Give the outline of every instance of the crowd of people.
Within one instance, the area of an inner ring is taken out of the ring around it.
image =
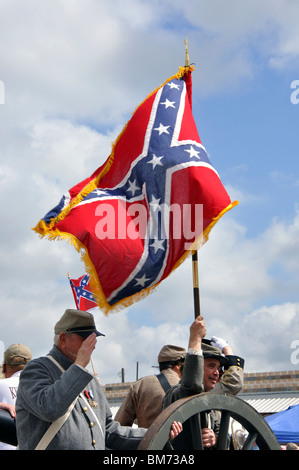
[[[165,345],[161,350],[158,356],[160,374],[142,378],[131,386],[125,399],[114,418],[122,424],[131,426],[135,421],[138,425],[146,423],[148,428],[166,406],[179,399],[204,392],[219,393],[229,393],[235,395],[242,389],[243,379],[244,361],[241,357],[233,355],[232,350],[226,341],[221,338],[213,336],[210,341],[205,340],[206,332],[205,322],[202,316],[198,316],[191,324],[187,351],[172,345]],[[202,440],[205,448],[215,448],[219,429],[219,417],[216,412],[211,412],[209,416],[210,426],[202,428]],[[183,431],[172,443],[173,447],[181,450],[190,448],[191,437],[187,422]],[[223,376],[221,373],[223,367]]]
[[[54,345],[46,356],[32,359],[31,350],[24,344],[14,344],[8,347],[4,354],[3,363],[4,378],[0,380],[0,408],[6,410],[15,419],[18,445],[19,450],[62,450],[98,450],[102,449],[133,450],[137,448],[147,430],[163,410],[177,400],[204,392],[235,395],[241,391],[243,385],[244,359],[234,354],[230,346],[224,339],[214,336],[210,340],[206,340],[206,328],[204,318],[200,315],[191,323],[187,349],[173,345],[164,345],[158,355],[159,374],[145,377],[132,384],[121,406],[113,420],[109,405],[96,377],[86,370],[98,338],[102,333],[97,330],[93,315],[88,312],[68,308],[54,327]],[[209,411],[206,422],[201,431],[203,447],[207,449],[216,449],[219,429],[219,411]],[[189,449],[192,438],[188,423],[173,422],[169,434],[173,449]],[[17,448],[2,441],[0,450],[11,450]],[[227,449],[231,445],[228,438]],[[288,448],[296,449],[295,444]]]
[[[88,312],[72,309],[67,309],[54,327],[54,345],[48,355],[38,358],[25,357],[24,351],[29,349],[25,346],[18,345],[18,356],[14,356],[13,362],[15,366],[18,359],[19,366],[24,366],[18,378],[18,386],[14,393],[15,411],[9,410],[15,413],[18,450],[102,450],[106,449],[117,450],[133,450],[137,448],[147,430],[146,428],[134,428],[122,425],[113,419],[109,405],[96,377],[89,372],[86,368],[90,361],[92,353],[96,345],[97,337],[103,335],[96,328],[93,315]],[[173,422],[169,434],[170,439],[174,439],[182,430],[181,423]],[[4,357],[5,369],[7,361]],[[4,378],[2,386],[5,387]]]

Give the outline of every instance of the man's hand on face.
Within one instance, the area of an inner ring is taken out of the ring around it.
[[[87,337],[82,343],[81,347],[79,348],[75,362],[75,364],[79,365],[85,368],[88,364],[90,360],[91,356],[92,353],[95,348],[97,340],[96,334],[94,333],[93,333]]]

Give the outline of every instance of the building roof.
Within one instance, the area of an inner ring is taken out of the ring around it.
[[[279,392],[257,393],[241,393],[236,396],[245,401],[254,408],[261,414],[270,414],[286,410],[289,406],[293,406],[299,404],[299,391],[297,392]],[[121,400],[119,403],[115,403],[111,404],[110,408],[112,413],[113,418],[114,418],[121,404]]]
[[[293,406],[299,404],[299,391],[295,392],[279,392],[257,393],[241,393],[237,396],[242,399],[256,409],[259,413],[264,414],[270,414],[282,411],[286,409],[290,406]]]

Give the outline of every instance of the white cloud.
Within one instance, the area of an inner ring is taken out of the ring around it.
[[[180,324],[173,321],[166,322],[155,326],[147,326],[143,325],[139,327],[130,322],[128,313],[122,312],[106,317],[101,315],[96,317],[101,331],[107,336],[98,340],[93,361],[103,383],[120,381],[118,374],[124,367],[126,381],[134,381],[136,377],[136,369],[137,361],[139,364],[139,377],[159,372],[154,368],[158,365],[157,358],[159,351],[164,344],[182,344],[183,348],[187,346],[188,334],[188,325],[185,327]]]
[[[5,86],[5,105],[0,106],[0,130],[1,152],[0,172],[1,220],[1,339],[6,345],[16,342],[28,343],[35,355],[45,354],[52,345],[53,325],[66,308],[74,305],[66,274],[79,278],[83,270],[79,255],[69,244],[40,240],[30,229],[58,202],[64,191],[89,175],[107,159],[112,143],[139,102],[184,62],[184,38],[189,37],[191,62],[196,62],[199,73],[194,81],[194,93],[220,94],[253,77],[266,65],[281,70],[292,66],[292,60],[298,56],[298,3],[279,1],[226,2],[218,1],[151,1],[108,2],[92,0],[67,2],[60,0],[48,2],[5,0],[0,5],[1,46],[0,57],[1,63],[0,80]],[[273,367],[274,345],[283,352],[275,364],[285,368],[289,365],[288,353],[289,341],[297,335],[294,325],[298,325],[298,263],[299,217],[296,212],[292,220],[273,220],[263,232],[257,228],[256,238],[249,238],[247,225],[242,225],[232,211],[215,226],[207,243],[199,252],[201,307],[207,322],[208,334],[226,335],[253,370]],[[97,319],[107,338],[99,339],[94,361],[104,382],[117,380],[121,367],[127,370],[127,379],[134,379],[136,361],[140,361],[140,374],[152,373],[159,348],[165,343],[187,344],[189,324],[193,317],[192,272],[190,259],[158,287],[154,294],[128,310],[106,317],[99,313]],[[258,203],[265,193],[261,190],[258,197],[230,184],[228,192],[246,208]],[[249,172],[251,162],[242,163]],[[278,325],[281,318],[285,318],[281,330]]]
[[[191,58],[200,68],[199,80],[202,93],[226,89],[245,78],[254,76],[256,69],[255,61],[257,50],[262,56],[261,61],[283,62],[293,59],[298,53],[298,32],[296,26],[298,5],[290,1],[286,9],[285,2],[263,2],[253,1],[248,4],[232,0],[224,5],[222,1],[187,2],[169,1],[145,3],[140,1],[120,2],[115,3],[91,0],[66,3],[60,0],[38,3],[31,0],[25,0],[20,4],[13,1],[1,3],[1,31],[5,42],[0,54],[8,104],[12,102],[24,116],[28,110],[53,115],[80,117],[89,117],[103,123],[119,121],[128,112],[132,110],[132,103],[138,102],[156,83],[157,79],[163,81],[168,72],[173,73],[184,58],[184,38],[189,37]],[[150,55],[155,57],[153,63],[147,59]]]
[[[16,173],[11,167],[5,164],[0,166],[0,178],[1,186],[4,187],[8,187],[15,182],[17,178]]]
[[[56,181],[59,190],[64,185],[65,190],[77,183],[83,175],[89,176],[102,163],[107,159],[111,151],[111,145],[112,141],[115,137],[110,134],[103,135],[85,125],[74,124],[67,120],[51,120],[47,119],[36,122],[29,131],[31,139],[32,156],[36,162],[35,174],[45,174],[48,181]]]
[[[294,366],[291,361],[291,355],[292,351],[291,346],[293,340],[299,338],[298,318],[299,316],[299,303],[287,303],[280,305],[276,305],[269,307],[264,306],[245,316],[235,337],[236,347],[240,348],[244,351],[244,355],[247,359],[248,365],[251,371],[276,370],[282,370],[286,368],[290,371]]]
[[[298,321],[299,303],[286,303],[279,305],[259,308],[244,316],[235,316],[233,321],[226,321],[225,312],[212,320],[207,318],[208,333],[207,338],[213,334],[224,337],[231,345],[234,353],[242,356],[245,360],[245,372],[252,372],[282,370],[292,370],[297,365],[292,363],[292,342],[299,339]],[[120,382],[118,374],[124,367],[126,381],[134,381],[136,377],[136,364],[139,363],[139,376],[149,375],[158,372],[153,366],[157,366],[157,356],[159,351],[164,344],[175,344],[187,348],[188,342],[189,327],[193,320],[191,314],[188,322],[180,323],[169,321],[160,324],[154,327],[146,326],[137,327],[129,321],[130,314],[123,312],[115,318],[111,317],[100,318],[96,317],[101,329],[107,336],[99,339],[94,355],[94,363],[103,383]]]
[[[233,347],[235,353],[245,358],[247,372],[270,370],[291,369],[295,367],[291,362],[291,344],[294,339],[299,339],[299,302],[285,302],[283,274],[285,267],[289,268],[289,262],[284,251],[287,244],[294,248],[291,257],[298,267],[298,250],[296,244],[299,236],[297,226],[299,218],[297,214],[290,224],[275,223],[257,239],[247,240],[245,229],[232,220],[221,220],[213,230],[211,238],[199,252],[201,312],[205,319],[207,327],[207,338],[213,335],[225,337]],[[156,292],[127,311],[113,314],[98,320],[102,329],[107,329],[108,333],[104,345],[99,344],[100,354],[104,354],[99,368],[105,378],[105,358],[110,358],[116,344],[113,362],[119,368],[124,367],[129,377],[134,381],[135,365],[138,360],[143,374],[150,373],[161,345],[169,343],[187,346],[189,327],[194,317],[193,304],[191,260],[186,260],[181,267],[157,288]],[[293,277],[288,287],[293,286],[286,296],[297,298],[298,272],[291,269]],[[274,305],[266,305],[271,295],[277,298],[278,303]],[[279,265],[280,269],[273,274],[272,264]],[[119,332],[121,332],[121,348],[119,342]],[[153,318],[156,326],[150,326]],[[132,351],[132,337],[135,343]]]

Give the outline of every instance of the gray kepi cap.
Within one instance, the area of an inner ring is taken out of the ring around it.
[[[90,312],[73,309],[67,309],[61,318],[56,324],[54,328],[54,334],[60,334],[61,332],[70,333],[75,333],[79,335],[84,338],[87,338],[91,333],[96,333],[96,336],[106,336],[98,331],[95,324],[93,315]]]

